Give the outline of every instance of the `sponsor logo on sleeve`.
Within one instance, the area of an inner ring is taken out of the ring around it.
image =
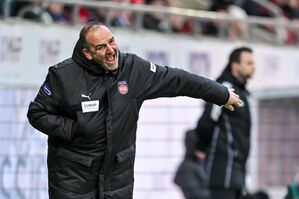
[[[156,71],[156,65],[152,63],[150,63],[150,71],[151,71],[155,73]]]
[[[52,92],[48,85],[44,85],[42,88],[43,91],[46,95],[51,96],[52,94]]]

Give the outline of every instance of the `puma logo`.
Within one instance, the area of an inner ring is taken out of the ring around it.
[[[90,100],[92,99],[90,97],[91,93],[88,94],[90,95],[81,94],[82,99],[83,98],[86,98]]]

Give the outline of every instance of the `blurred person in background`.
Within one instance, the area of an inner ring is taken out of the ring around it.
[[[114,10],[112,15],[113,15],[111,23],[112,26],[119,27],[130,27],[131,25],[132,18],[133,16],[133,12],[129,10],[125,10],[117,9],[118,10]],[[127,4],[131,3],[130,0],[112,0],[112,2],[123,4]]]
[[[270,10],[266,7],[262,6],[259,4],[253,1],[244,1],[240,4],[243,9],[245,10],[248,15],[252,15],[266,17],[272,17],[278,19],[283,22],[286,21],[291,21],[295,23],[298,23],[299,15],[299,1],[297,0],[271,0],[269,1],[275,5],[273,6],[277,6],[281,11],[281,15],[278,17],[274,15],[273,11]],[[283,43],[290,45],[294,45],[298,43],[298,39],[297,32],[299,32],[295,29],[290,27],[274,27],[270,25],[261,25],[257,26],[271,33],[275,33],[274,32],[278,33],[278,39]]]
[[[240,97],[241,102],[241,106],[237,108],[234,112],[229,112],[210,103],[207,103],[203,113],[197,124],[196,131],[199,138],[197,145],[197,149],[207,154],[206,159],[206,171],[208,176],[211,195],[211,199],[239,199],[244,188],[245,184],[246,164],[250,148],[250,141],[251,119],[248,100],[249,93],[246,88],[247,81],[253,76],[255,70],[253,53],[251,48],[245,47],[241,47],[233,50],[230,55],[228,63],[224,70],[217,80],[220,84],[221,83],[229,88],[233,88]]]
[[[225,31],[227,27],[227,25],[223,23],[219,20],[212,20],[210,21],[204,22],[203,25],[202,30],[203,34],[210,36],[216,37],[225,35]],[[209,9],[209,11],[220,13],[228,13],[227,9],[234,2],[230,1],[227,2],[223,0],[219,1],[214,0],[211,5]]]
[[[195,20],[191,18],[187,18],[178,16],[174,16],[173,19],[172,25],[173,23],[173,28],[174,32],[175,32],[183,34],[192,34],[195,30],[196,26],[198,22]]]
[[[287,187],[287,193],[285,197],[283,198],[286,199],[299,199],[299,172],[295,175],[293,183],[290,183]]]
[[[228,8],[228,14],[233,17],[237,19],[232,21],[231,20],[229,28],[227,30],[227,38],[230,40],[238,40],[243,39],[243,40],[248,38],[247,31],[247,24],[240,20],[244,20],[247,18],[247,14],[246,13],[243,9],[239,7],[234,5],[230,5]]]
[[[131,199],[133,195],[136,134],[138,116],[142,103],[146,100],[161,97],[187,96],[202,99],[220,105],[232,111],[240,104],[239,97],[233,91],[222,85],[209,79],[189,73],[183,70],[160,66],[145,60],[134,54],[120,52],[112,32],[104,25],[98,22],[87,23],[81,30],[79,37],[74,49],[72,57],[49,68],[48,74],[34,101],[30,103],[27,116],[31,125],[48,136],[48,173],[49,199],[63,199],[67,198],[78,199]]]
[[[185,146],[186,150],[184,159],[179,166],[175,174],[174,183],[179,186],[186,199],[210,199],[210,193],[208,187],[207,181],[207,177],[204,168],[204,164],[205,154],[200,151],[196,151],[197,136],[194,130],[190,130],[186,132],[185,139]]]
[[[13,16],[17,16],[21,9],[22,10],[24,7],[37,5],[37,1],[35,0],[28,0],[22,1],[16,0],[12,0],[10,4],[11,6],[11,15]]]
[[[133,4],[143,4],[144,2],[144,0],[130,0],[130,3]]]
[[[288,0],[284,6],[282,8],[283,12],[287,19],[288,19],[295,24],[298,24],[299,22],[299,1],[297,0]],[[298,43],[298,29],[296,28],[286,28],[286,30],[285,43],[289,45],[297,45]]]
[[[163,32],[167,30],[168,28],[172,29],[174,27],[169,27],[173,25],[166,22],[168,21],[163,19],[165,19],[165,14],[157,13],[145,13],[143,19],[143,27],[146,29],[157,30],[155,31]],[[145,0],[145,4],[151,6],[157,6],[163,8],[163,7],[167,7],[170,5],[168,1],[169,0]]]
[[[237,20],[229,21],[213,20],[206,22],[202,23],[202,30],[203,34],[210,36],[227,38],[230,40],[235,40],[244,39],[248,38],[247,33],[247,24],[240,20],[244,20],[248,17],[247,16],[246,12],[240,7],[236,5],[234,5],[234,1],[232,0],[222,0],[218,1],[214,1],[211,5],[210,10],[211,11],[221,14],[222,13],[227,14],[236,19]]]
[[[24,19],[33,21],[38,22],[49,24],[53,22],[53,20],[51,16],[47,11],[45,7],[46,7],[46,3],[42,3],[36,0],[33,0],[29,1],[13,1],[11,2],[12,8],[12,16],[16,16],[21,18]]]
[[[127,27],[125,28],[131,27],[134,22],[137,14],[130,10],[116,10],[118,9],[112,11],[113,15],[111,22],[111,25],[117,27]],[[112,0],[113,2],[120,3],[130,4],[135,5],[142,4],[144,3],[143,0]]]
[[[64,24],[68,22],[65,15],[66,14],[64,9],[64,5],[60,3],[49,3],[46,8],[48,12],[52,18],[53,22],[61,24]]]
[[[89,22],[96,21],[103,23],[105,22],[106,18],[106,17],[108,13],[107,9],[100,7],[96,8],[91,8],[89,9],[90,13],[89,12],[88,20]]]

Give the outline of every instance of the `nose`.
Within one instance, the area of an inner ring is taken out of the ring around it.
[[[112,46],[108,44],[107,47],[107,52],[109,53],[113,53],[114,50]]]

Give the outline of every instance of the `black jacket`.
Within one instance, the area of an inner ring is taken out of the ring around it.
[[[201,117],[198,122],[196,129],[197,135],[199,136],[198,149],[207,152],[206,166],[210,187],[215,188],[228,188],[241,190],[245,183],[245,169],[250,147],[250,136],[251,122],[249,106],[247,98],[249,94],[245,87],[245,84],[238,81],[231,73],[227,67],[217,80],[219,82],[229,87],[233,87],[238,95],[239,95],[242,102],[240,107],[236,108],[233,112],[224,109],[220,107],[217,107],[209,103],[205,104],[205,109]]]
[[[175,174],[174,183],[178,185],[183,193],[186,199],[210,199],[210,193],[208,187],[207,181],[207,177],[204,168],[204,166],[196,156],[195,154],[196,150],[197,135],[196,135],[194,130],[190,130],[186,132],[185,143],[186,151],[184,159],[179,166]]]
[[[132,54],[119,54],[119,68],[114,71],[106,72],[102,66],[87,60],[81,52],[81,44],[79,39],[71,58],[49,68],[49,72],[34,101],[29,104],[28,118],[33,127],[48,135],[48,162],[49,184],[72,192],[85,193],[98,189],[100,198],[127,199],[132,198],[133,186],[133,170],[135,154],[136,130],[139,110],[144,100],[162,97],[187,96],[203,99],[221,105],[228,100],[229,94],[226,88],[219,84],[205,78],[177,69],[155,65]],[[81,106],[83,101],[90,102],[88,106],[97,106],[97,99],[99,103],[98,111],[84,113]]]

